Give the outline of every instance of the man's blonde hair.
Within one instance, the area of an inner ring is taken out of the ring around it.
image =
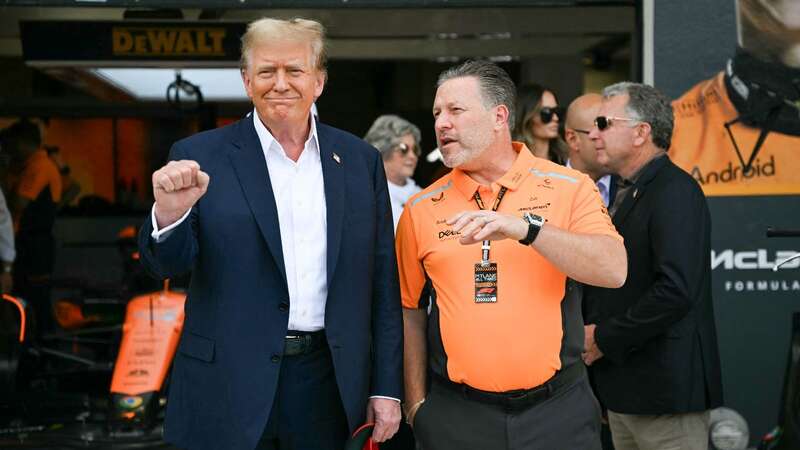
[[[288,20],[269,18],[262,18],[249,24],[246,32],[241,39],[241,56],[240,63],[243,70],[247,69],[250,50],[260,43],[272,40],[277,40],[307,42],[311,45],[312,60],[317,70],[326,72],[327,56],[325,41],[325,30],[323,25],[317,21],[299,18],[295,18]]]

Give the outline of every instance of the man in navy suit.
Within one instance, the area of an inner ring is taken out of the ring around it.
[[[315,21],[262,19],[250,24],[242,40],[242,78],[255,112],[233,125],[192,136],[173,145],[168,164],[152,174],[155,204],[139,235],[142,261],[151,272],[163,278],[192,271],[183,332],[174,363],[166,415],[165,440],[190,449],[341,449],[349,433],[366,420],[376,422],[373,437],[378,443],[391,437],[399,427],[402,390],[402,327],[390,203],[380,154],[361,139],[313,120],[309,109],[322,92],[326,78],[323,27]]]

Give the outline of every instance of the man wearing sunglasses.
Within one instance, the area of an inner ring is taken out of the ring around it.
[[[566,114],[565,123],[565,138],[569,151],[566,166],[587,174],[595,183],[603,200],[604,204],[608,207],[616,192],[616,182],[612,178],[607,169],[598,162],[597,151],[589,135],[594,119],[597,115],[602,97],[598,94],[590,93],[577,98],[570,104]]]
[[[584,362],[591,366],[597,395],[607,408],[615,449],[620,450],[707,449],[709,410],[720,405],[722,400],[720,368],[710,286],[710,214],[701,188],[691,176],[673,164],[665,152],[669,148],[673,125],[672,109],[663,95],[650,86],[625,82],[606,87],[599,111],[589,135],[597,148],[599,162],[623,179],[612,212],[613,223],[624,238],[629,261],[627,279],[620,289],[606,289],[587,286],[585,290],[586,321]]]

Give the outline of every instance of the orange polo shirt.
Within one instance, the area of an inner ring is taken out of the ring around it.
[[[669,152],[670,158],[674,163],[692,175],[698,182],[707,196],[772,195],[800,194],[800,158],[797,153],[800,148],[800,137],[788,135],[773,131],[768,134],[753,164],[753,171],[743,177],[741,161],[723,124],[738,117],[738,113],[729,99],[724,82],[724,73],[720,73],[714,78],[700,82],[672,103],[675,117],[675,125]],[[744,160],[748,161],[761,130],[737,123],[730,127]]]
[[[27,159],[22,173],[19,177],[19,183],[16,189],[17,195],[32,201],[37,199],[44,189],[50,187],[50,200],[57,203],[61,200],[62,189],[61,176],[57,167],[44,150],[38,150]]]
[[[458,236],[444,221],[459,212],[478,209],[472,197],[478,189],[487,208],[491,208],[502,185],[508,189],[497,211],[521,217],[526,211],[542,216],[549,224],[574,233],[603,234],[622,240],[612,224],[595,185],[590,178],[576,171],[533,156],[523,144],[515,142],[513,146],[518,156],[510,170],[491,186],[481,186],[457,168],[408,200],[399,222],[396,242],[402,301],[405,308],[417,308],[427,274],[435,290],[436,320],[429,320],[429,326],[439,326],[434,335],[441,336],[441,342],[429,345],[429,352],[442,348],[444,355],[433,356],[447,361],[439,375],[482,390],[498,392],[536,387],[547,381],[561,366],[559,355],[563,335],[560,303],[564,296],[566,276],[535,250],[508,239],[492,242],[490,257],[498,266],[497,303],[475,303],[474,266],[481,258],[481,244],[463,245],[458,242]]]

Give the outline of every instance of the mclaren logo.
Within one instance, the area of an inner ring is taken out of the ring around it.
[[[443,200],[444,194],[444,192],[442,192],[436,197],[431,197],[431,201],[434,203],[437,203]]]
[[[786,275],[792,277],[797,274],[797,270],[800,266],[800,259],[788,260],[791,256],[795,255],[796,251],[786,250],[771,251],[764,249],[759,249],[748,251],[735,251],[731,249],[726,249],[719,252],[711,251],[711,270],[721,269],[727,271],[719,275],[725,279],[721,285],[725,292],[738,293],[767,292],[800,292],[800,279],[786,279]],[[774,265],[782,263],[779,271],[783,274],[773,272]]]
[[[776,263],[783,261],[798,252],[793,250],[780,250],[772,252],[765,249],[760,249],[749,251],[735,251],[731,249],[726,249],[719,252],[711,250],[711,269],[715,270],[720,268],[726,270],[772,270]],[[781,266],[781,270],[794,269],[800,268],[800,258],[788,262]]]

